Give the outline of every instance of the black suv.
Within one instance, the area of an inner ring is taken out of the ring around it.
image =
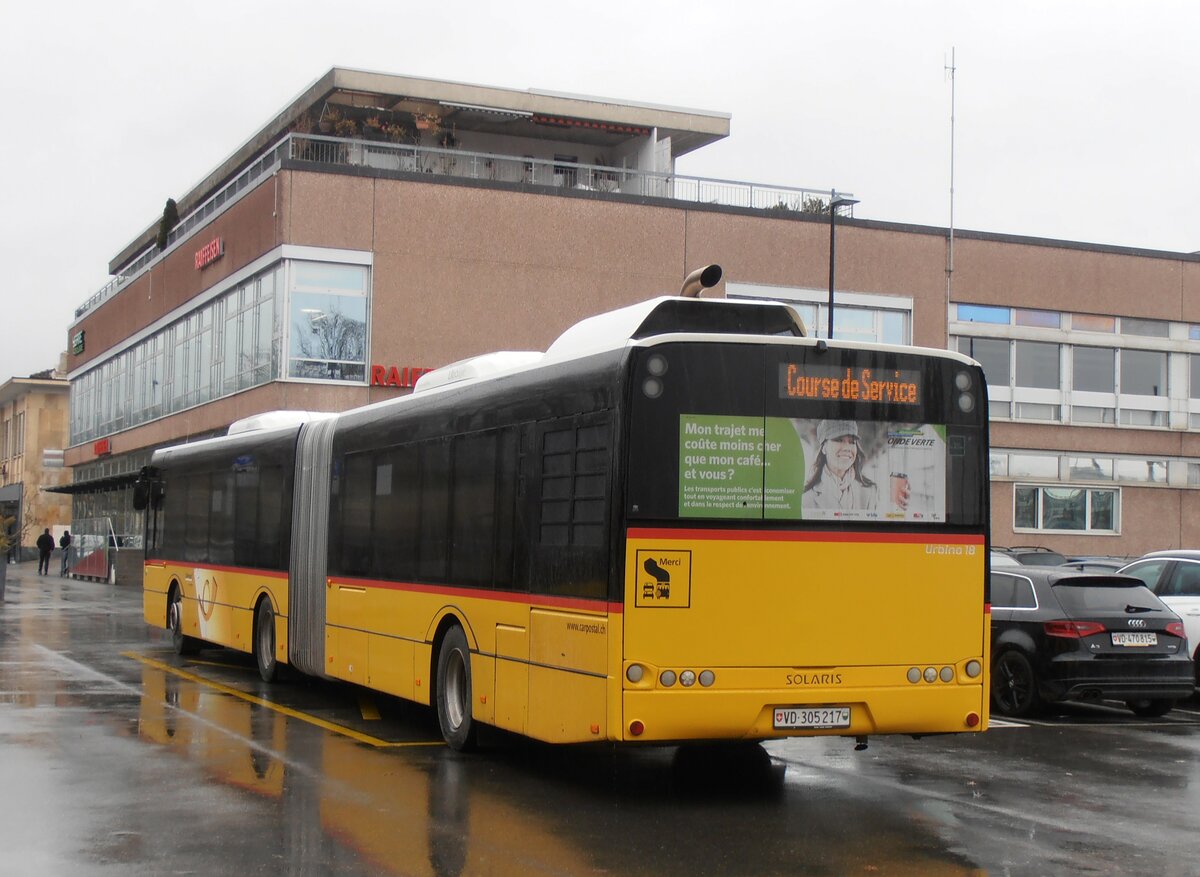
[[[1010,718],[1032,715],[1043,704],[1062,700],[1121,699],[1138,716],[1162,716],[1173,708],[1175,701],[1191,696],[1195,679],[1182,621],[1137,578],[1117,575],[1076,573],[1061,570],[994,566],[990,574],[991,590],[992,700],[995,711]]]

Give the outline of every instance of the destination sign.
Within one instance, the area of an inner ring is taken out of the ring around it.
[[[790,363],[780,365],[779,378],[779,396],[784,399],[828,401],[832,400],[856,402],[868,405],[886,404],[918,405],[922,403],[919,370],[874,369]]]

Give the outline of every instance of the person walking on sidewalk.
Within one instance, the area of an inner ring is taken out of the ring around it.
[[[69,551],[72,540],[69,530],[66,530],[60,538],[59,545],[62,550],[62,557],[60,575],[62,577],[66,577],[69,569]]]
[[[36,541],[36,545],[39,550],[39,560],[38,575],[49,575],[49,569],[50,559],[55,546],[54,539],[47,527]]]

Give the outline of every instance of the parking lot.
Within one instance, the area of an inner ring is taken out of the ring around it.
[[[865,753],[841,737],[774,741],[757,747],[555,748],[493,733],[478,754],[461,756],[443,746],[430,711],[348,686],[300,680],[264,686],[248,657],[220,649],[182,660],[140,618],[140,592],[132,588],[41,577],[21,568],[9,581],[0,622],[0,765],[7,785],[0,821],[0,873],[157,874],[183,871],[204,873],[758,875],[767,874],[1194,874],[1195,815],[1200,809],[1200,705],[1191,700],[1161,718],[1139,719],[1121,704],[1066,704],[1028,721],[994,721],[986,734],[924,738],[873,738]]]

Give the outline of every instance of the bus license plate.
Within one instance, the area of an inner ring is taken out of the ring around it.
[[[846,728],[851,725],[851,709],[848,705],[834,707],[792,707],[774,708],[774,729],[813,729]]]
[[[1150,632],[1113,632],[1111,635],[1113,646],[1153,646],[1157,645],[1157,638],[1156,633]]]

